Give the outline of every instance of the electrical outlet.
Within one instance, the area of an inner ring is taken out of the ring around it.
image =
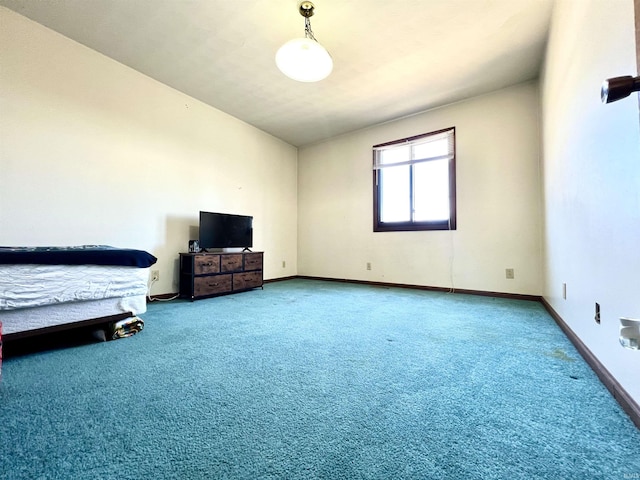
[[[514,269],[512,268],[507,268],[505,271],[507,280],[508,279],[513,279],[515,278],[514,273]]]
[[[286,266],[286,262],[284,259],[282,262],[282,268],[285,268]]]
[[[160,277],[160,273],[159,270],[153,270],[151,273],[151,281],[153,282],[158,281]]]
[[[371,263],[369,262],[366,263],[366,268],[367,270],[371,270]]]
[[[596,323],[599,324],[601,323],[601,315],[599,302],[598,304],[596,301],[595,306],[595,316],[594,318]]]

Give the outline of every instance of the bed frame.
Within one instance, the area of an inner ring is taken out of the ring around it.
[[[50,326],[41,328],[5,334],[2,337],[5,344],[13,341],[40,335],[50,334],[83,327],[111,328],[114,323],[134,316],[133,312],[126,312],[124,313],[83,320],[57,325]]]

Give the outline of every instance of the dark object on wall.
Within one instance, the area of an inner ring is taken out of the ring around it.
[[[633,92],[640,91],[640,77],[623,76],[621,77],[616,77],[605,80],[602,85],[601,90],[601,99],[603,103],[611,103],[626,97],[630,95]]]

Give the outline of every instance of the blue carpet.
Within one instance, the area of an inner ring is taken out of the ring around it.
[[[150,303],[144,331],[130,338],[18,356],[5,361],[0,389],[0,477],[8,479],[264,479],[268,478],[387,479],[581,479],[640,478],[640,434],[546,312],[535,302],[304,280],[270,283],[260,290],[195,302]]]

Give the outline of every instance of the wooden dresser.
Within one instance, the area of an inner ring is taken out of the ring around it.
[[[243,291],[263,286],[263,252],[243,252],[233,253],[221,252],[219,253],[180,253],[180,296],[192,300]]]

